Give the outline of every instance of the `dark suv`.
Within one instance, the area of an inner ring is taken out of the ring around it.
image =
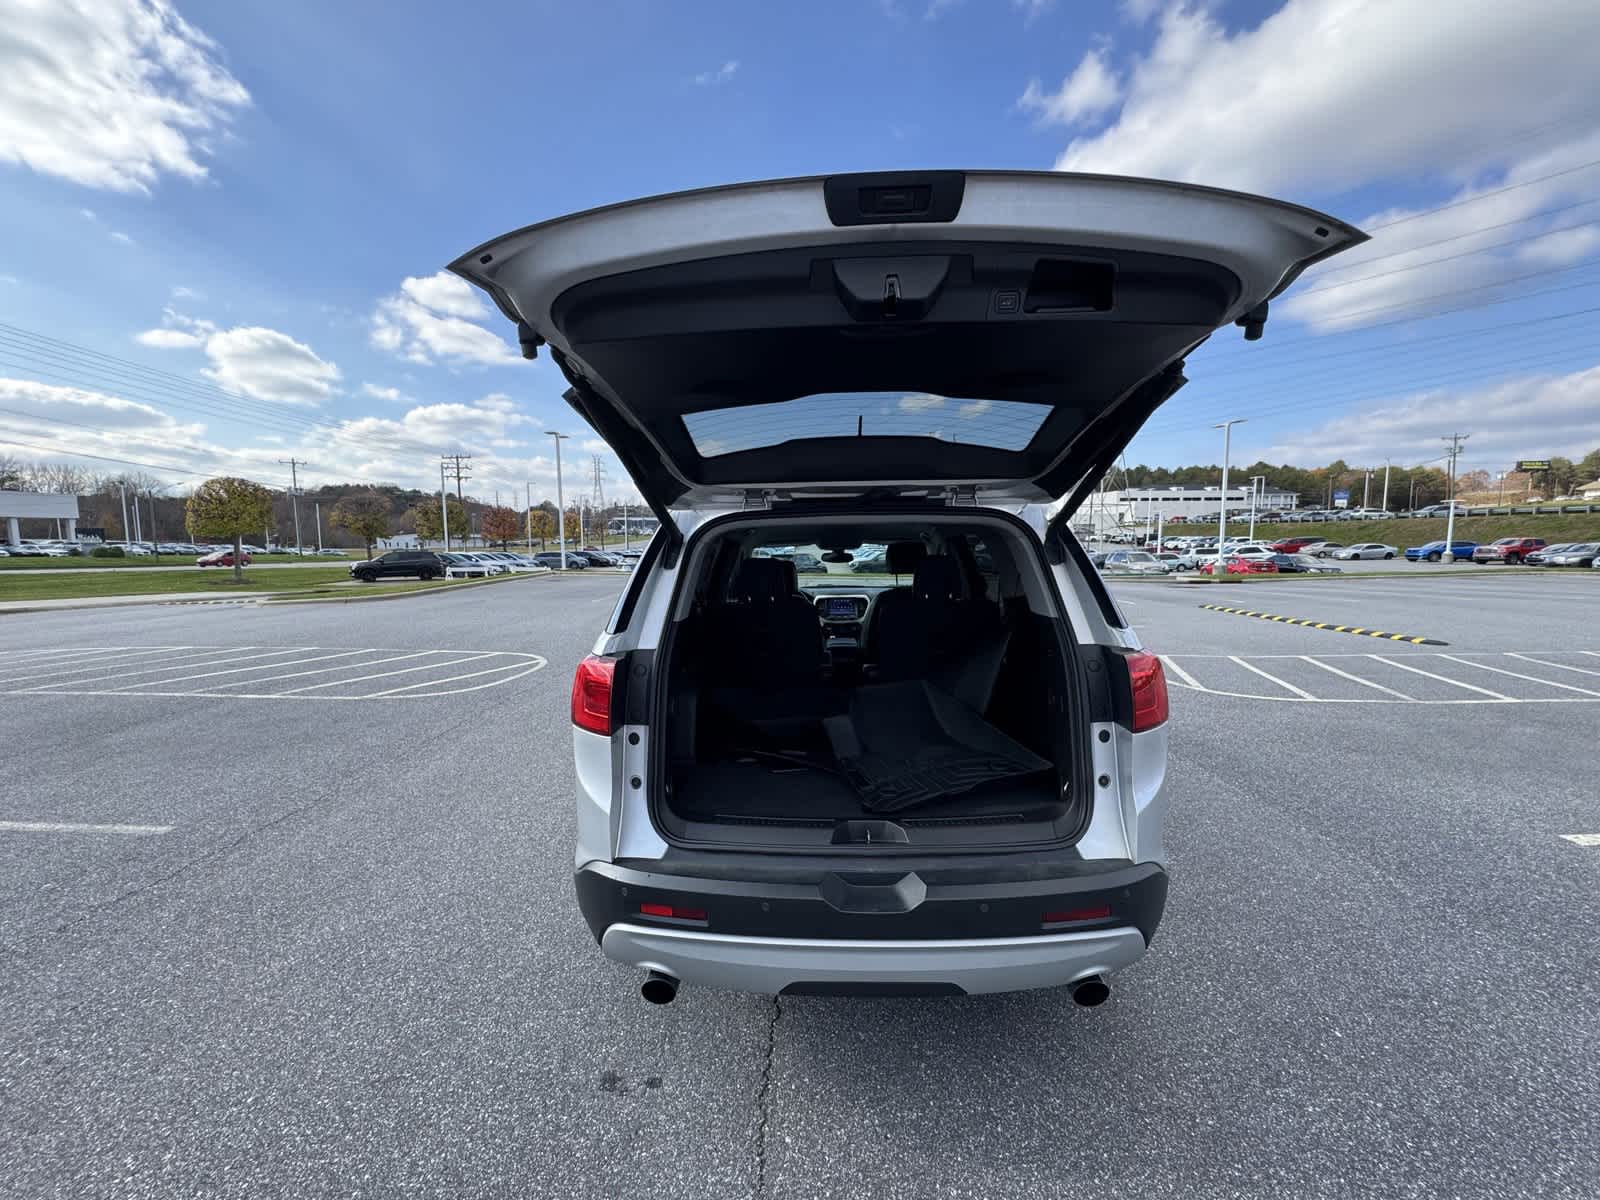
[[[349,569],[352,576],[365,582],[372,582],[383,577],[415,577],[424,581],[444,577],[445,565],[436,554],[430,551],[391,551],[376,558],[353,563]]]

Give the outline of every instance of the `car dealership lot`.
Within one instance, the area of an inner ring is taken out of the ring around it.
[[[8,755],[0,801],[0,1107],[0,1194],[766,1195],[1491,1196],[1593,1196],[1600,1184],[1589,1141],[1600,1120],[1600,1083],[1589,1066],[1599,1029],[1599,847],[1566,839],[1600,831],[1592,783],[1600,665],[1593,577],[1420,577],[1194,587],[1129,582],[1115,592],[1143,639],[1195,682],[1172,673],[1172,902],[1149,958],[1119,977],[1103,1009],[1077,1010],[1061,992],[934,1000],[765,999],[687,989],[665,1010],[639,1000],[636,975],[602,959],[579,919],[570,886],[572,827],[567,685],[623,581],[578,575],[528,587],[372,605],[142,607],[0,618],[0,725]],[[1448,642],[1420,648],[1200,609],[1207,602]],[[311,703],[318,693],[372,702]]]

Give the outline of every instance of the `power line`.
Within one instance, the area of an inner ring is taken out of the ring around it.
[[[18,446],[50,454],[130,465],[150,470],[181,474],[191,476],[204,476],[210,473],[188,470],[181,468],[61,449],[57,447],[46,447],[13,439],[0,434],[0,445]]]
[[[1442,212],[1465,206],[1495,196],[1519,190],[1539,183],[1573,174],[1600,165],[1600,158],[1521,182],[1482,192],[1470,197],[1441,205],[1367,228],[1365,232],[1370,234]]]
[[[464,506],[463,483],[464,479],[471,477],[470,465],[473,455],[456,454],[441,456],[441,460],[445,470],[454,478],[457,484],[458,501]]]

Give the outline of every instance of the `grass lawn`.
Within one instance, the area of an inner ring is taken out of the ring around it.
[[[257,594],[295,589],[350,579],[346,566],[335,565],[317,568],[275,569],[271,567],[247,567],[242,585],[234,582],[232,569],[196,568],[186,571],[89,573],[68,571],[47,574],[0,576],[0,603],[10,600],[49,599],[196,592],[214,592],[217,596]]]
[[[147,557],[99,558],[88,556],[75,556],[59,558],[37,557],[7,557],[0,560],[0,571],[24,569],[46,569],[123,568],[192,566],[196,556],[164,555]],[[348,564],[351,558],[362,558],[359,551],[343,559],[303,557],[292,555],[276,555],[254,556],[254,565],[274,565],[313,562],[323,565]]]
[[[403,580],[367,584],[346,579],[292,591],[273,593],[274,601],[291,600],[360,598],[374,595],[422,591],[453,590],[509,582],[514,579],[527,578],[523,575],[503,575],[489,578],[436,580],[429,581]]]

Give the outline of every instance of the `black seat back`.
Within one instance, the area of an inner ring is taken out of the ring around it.
[[[823,664],[823,644],[821,628],[814,605],[795,591],[794,566],[781,560],[752,558],[742,561],[733,580],[730,601],[721,614],[725,620],[726,676],[732,682],[764,687],[791,687],[819,681]]]

